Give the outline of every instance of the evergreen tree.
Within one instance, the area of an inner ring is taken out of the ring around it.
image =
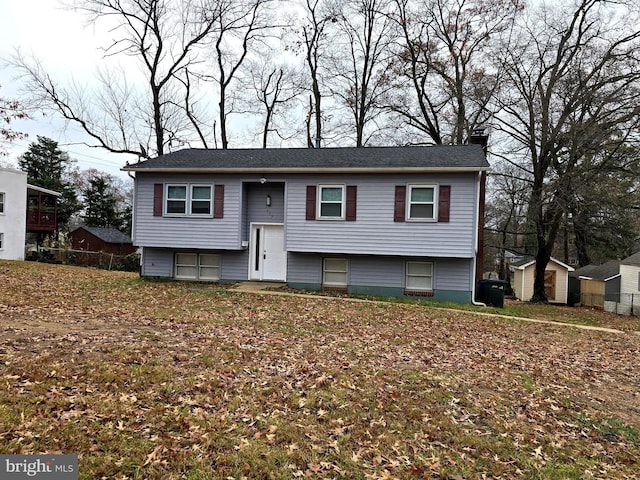
[[[74,184],[70,179],[73,169],[73,162],[67,153],[59,149],[56,141],[39,135],[36,142],[32,142],[27,151],[19,159],[19,168],[28,174],[28,183],[61,193],[62,197],[58,198],[58,210],[57,217],[59,230],[66,229],[72,216],[80,210],[81,206],[78,201]]]
[[[122,232],[130,236],[131,236],[132,226],[132,219],[133,215],[132,208],[131,204],[125,206],[120,212],[119,217],[120,215],[120,228]]]
[[[122,219],[117,209],[117,199],[113,190],[105,177],[101,175],[96,175],[89,180],[88,186],[82,190],[85,201],[85,210],[82,218],[87,226],[104,228],[108,227],[121,228]]]

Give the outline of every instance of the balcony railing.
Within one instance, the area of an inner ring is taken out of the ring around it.
[[[44,231],[51,232],[55,231],[56,227],[56,212],[33,211],[29,211],[27,214],[27,230],[35,232],[40,231]]]
[[[29,193],[27,201],[27,231],[32,232],[55,232],[57,225],[57,197],[41,192]]]

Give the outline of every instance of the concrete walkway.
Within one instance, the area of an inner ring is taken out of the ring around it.
[[[278,293],[271,289],[274,289],[286,286],[286,283],[282,282],[272,282],[250,281],[246,281],[248,282],[243,282],[233,287],[233,290],[244,292],[256,293],[260,292],[267,293]]]
[[[320,294],[309,294],[279,291],[276,289],[286,286],[286,283],[280,282],[268,282],[248,281],[239,284],[232,289],[241,292],[268,295],[285,296],[315,299],[321,299],[348,302],[361,303],[367,303],[390,304],[382,300],[373,300],[344,297],[327,296]],[[567,323],[555,321],[505,315],[494,313],[450,308],[430,306],[428,308],[450,312],[459,313],[495,318],[542,324],[546,324],[556,326],[577,328],[583,330],[598,331],[607,333],[622,334],[627,333],[621,330],[611,328]],[[411,306],[413,304],[405,304],[397,303],[397,305]]]

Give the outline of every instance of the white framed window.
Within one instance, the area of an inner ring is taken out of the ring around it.
[[[190,215],[204,215],[208,216],[212,214],[212,202],[213,198],[211,185],[190,185]]]
[[[187,215],[187,185],[166,185],[166,198],[165,213],[169,215],[175,214],[176,215]]]
[[[407,211],[406,215],[408,220],[427,221],[434,221],[437,217],[436,209],[437,201],[437,187],[434,185],[408,185],[407,192]]]
[[[213,190],[212,185],[186,184],[168,184],[166,187],[165,204],[164,209],[165,215],[172,216],[211,216],[213,211]]]
[[[4,246],[4,233],[0,233],[0,250],[3,250]]]
[[[332,287],[347,287],[348,283],[348,260],[341,258],[323,258],[323,286]]]
[[[413,291],[428,292],[433,290],[433,262],[411,261],[406,261],[406,271],[405,286],[406,290]]]
[[[199,275],[198,279],[203,280],[213,280],[215,281],[220,280],[220,255],[214,254],[199,254],[199,269],[198,273]]]
[[[175,253],[175,278],[189,280],[203,280],[216,281],[220,280],[220,255],[216,254],[179,253],[178,253]]]
[[[318,185],[318,206],[317,219],[345,219],[345,185]]]
[[[5,194],[4,192],[0,192],[0,214],[4,214],[5,212]]]
[[[197,279],[198,271],[198,256],[194,253],[176,253],[175,258],[175,278],[182,279]]]

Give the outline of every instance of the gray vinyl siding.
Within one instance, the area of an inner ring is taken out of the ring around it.
[[[314,284],[319,285],[322,281],[322,255],[308,254],[299,254],[289,253],[287,260],[287,282],[301,284]]]
[[[141,275],[145,277],[158,277],[169,278],[173,277],[173,272],[174,254],[173,250],[165,249],[144,248],[143,250],[141,268]]]
[[[251,223],[284,223],[285,218],[284,189],[284,183],[268,183],[263,185],[259,184],[244,185],[246,195],[245,196],[244,223],[243,221],[242,239],[248,241],[250,232],[249,228]],[[271,198],[271,207],[266,207],[266,198],[268,194]]]
[[[377,174],[325,175],[287,174],[277,179],[270,178],[264,186],[257,183],[259,178],[248,178],[240,175],[180,174],[144,174],[137,172],[133,236],[135,245],[149,247],[242,250],[242,241],[248,240],[248,227],[251,222],[284,223],[286,232],[285,249],[291,252],[322,252],[330,254],[367,254],[401,256],[473,258],[475,254],[476,224],[477,173],[384,175]],[[225,185],[224,219],[153,216],[153,191],[155,183],[216,183]],[[394,222],[395,186],[409,184],[451,185],[450,222]],[[357,221],[306,220],[306,186],[321,184],[357,185]],[[272,207],[266,209],[264,203],[268,192],[272,192]]]
[[[240,230],[240,216],[242,184],[241,178],[237,176],[187,175],[177,175],[143,174],[137,173],[135,190],[133,238],[135,246],[150,247],[216,249],[241,249]],[[225,185],[224,214],[223,219],[206,218],[153,216],[153,203],[154,187],[155,183],[170,184],[196,183],[201,184],[221,184]]]
[[[288,260],[287,282],[293,284],[303,284],[320,286],[322,282],[322,260],[327,257],[344,258],[348,259],[348,283],[350,287],[362,286],[371,287],[389,287],[401,289],[405,289],[405,266],[407,261],[428,261],[434,263],[434,290],[471,292],[473,285],[473,259],[431,258],[368,256],[339,255],[325,254],[307,254],[289,253]]]
[[[401,258],[383,257],[349,257],[349,285],[372,286],[387,286],[404,288],[404,268],[405,260]]]
[[[243,281],[248,279],[248,262],[249,258],[247,249],[240,251],[232,251],[218,252],[221,256],[221,279],[228,281]]]
[[[285,249],[288,253],[287,280],[288,284],[315,287],[322,285],[322,258],[327,257],[341,257],[349,260],[349,286],[356,292],[379,292],[402,295],[405,284],[405,261],[410,260],[433,261],[435,297],[468,299],[473,288],[475,247],[477,230],[478,173],[381,174],[284,174],[276,178],[267,176],[267,183],[260,184],[260,174],[254,177],[237,174],[166,174],[137,172],[135,195],[133,236],[135,245],[144,247],[141,275],[156,277],[172,277],[175,251],[212,252],[221,255],[221,281],[246,280],[248,276],[249,250],[243,243],[249,241],[249,224],[254,223],[285,223]],[[224,215],[223,219],[153,216],[153,186],[157,184],[221,184],[225,186]],[[451,189],[449,222],[394,222],[395,186],[409,184],[449,185]],[[357,186],[357,221],[336,220],[306,220],[306,197],[307,185],[337,184]],[[271,195],[272,207],[266,207],[266,195]]]
[[[446,259],[438,259],[436,264],[434,288],[445,290],[472,290],[474,274],[473,270],[474,264],[473,260],[467,259],[448,258]]]
[[[141,276],[154,277],[172,278],[174,274],[174,260],[176,252],[213,253],[220,255],[220,278],[224,281],[240,281],[247,280],[248,276],[248,254],[246,250],[240,251],[206,251],[194,249],[168,249],[148,248],[143,249]]]
[[[459,173],[455,174],[393,175],[333,175],[297,176],[287,184],[286,247],[288,251],[337,253],[469,258],[475,257],[476,223],[477,173]],[[446,223],[432,222],[394,222],[395,186],[408,184],[434,184],[451,186],[450,221]],[[309,221],[305,219],[306,186],[321,184],[357,185],[357,220],[353,222],[335,220],[317,220]]]

